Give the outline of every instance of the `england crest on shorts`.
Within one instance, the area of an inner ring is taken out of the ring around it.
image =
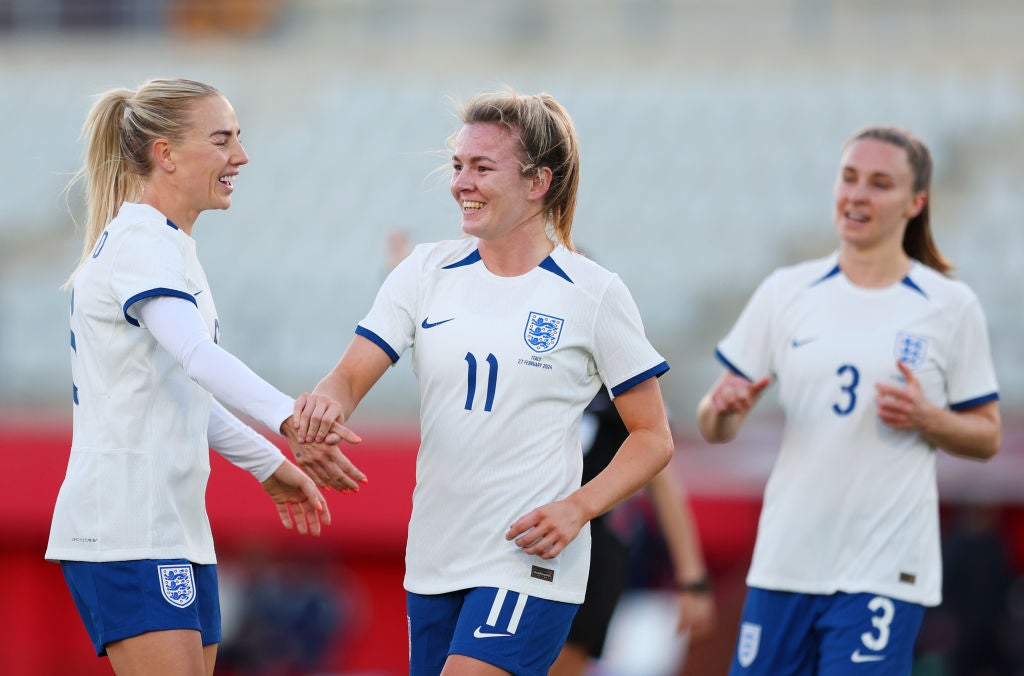
[[[915,371],[925,364],[928,353],[929,341],[927,337],[901,331],[897,333],[894,348],[894,355],[898,361],[902,362]]]
[[[194,601],[196,596],[193,570],[191,564],[183,565],[158,565],[162,596],[171,604],[181,608],[187,607]]]
[[[757,624],[746,622],[742,622],[738,641],[737,654],[738,661],[741,666],[745,668],[751,665],[757,656],[761,631],[761,626]]]
[[[533,351],[540,353],[549,351],[557,345],[564,322],[563,319],[535,312],[530,312],[524,331],[524,340]]]

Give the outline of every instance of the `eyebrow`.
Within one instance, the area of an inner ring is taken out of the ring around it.
[[[233,135],[240,136],[241,134],[240,128],[237,132],[233,132],[229,130],[218,130],[211,132],[210,137],[220,136],[224,136],[229,138]]]
[[[477,155],[469,158],[468,162],[472,164],[473,163],[478,163],[482,161],[496,163],[496,161],[488,156],[481,155]],[[458,155],[452,154],[452,161],[461,161]]]
[[[871,177],[884,177],[892,180],[896,180],[896,175],[883,171],[863,171],[852,165],[844,165],[841,171],[853,171],[862,174],[866,174]]]

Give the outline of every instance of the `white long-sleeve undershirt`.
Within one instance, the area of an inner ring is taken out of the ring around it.
[[[277,447],[228,411],[218,400],[262,423],[275,432],[279,432],[280,426],[293,412],[294,401],[261,378],[238,359],[214,343],[196,306],[188,300],[169,296],[157,296],[139,302],[135,309],[142,324],[154,338],[184,369],[188,376],[214,396],[207,435],[212,448],[228,460],[251,473],[262,482],[279,467],[284,457]]]

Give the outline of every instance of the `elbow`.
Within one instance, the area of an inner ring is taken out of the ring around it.
[[[675,450],[674,441],[670,432],[662,434],[658,444],[655,445],[655,450],[657,461],[658,472],[665,468],[672,459]]]

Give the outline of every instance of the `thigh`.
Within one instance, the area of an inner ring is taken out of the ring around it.
[[[745,602],[735,651],[730,670],[731,676],[809,676],[814,673],[817,650],[817,638],[814,631],[814,621],[819,597],[814,595],[750,588]]]
[[[820,621],[822,639],[818,673],[830,676],[842,676],[847,674],[888,676],[911,673],[913,662],[913,649],[924,612],[924,606],[869,593],[838,593],[833,596],[830,604]]]
[[[407,613],[410,653],[410,676],[437,676],[441,673],[450,650],[456,626],[466,593],[464,590],[445,594],[424,595],[407,592]]]
[[[545,676],[565,641],[578,605],[548,600],[493,587],[481,587],[468,590],[457,624],[449,653],[475,659],[520,676]]]
[[[191,630],[199,633],[199,647],[214,645],[221,641],[219,600],[216,565],[194,564],[182,559],[105,562],[60,562],[66,581],[97,655],[104,656],[108,644],[151,632],[175,630]]]

